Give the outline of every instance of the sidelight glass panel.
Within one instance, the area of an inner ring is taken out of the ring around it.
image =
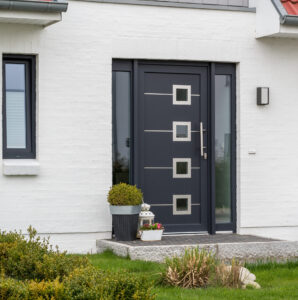
[[[231,223],[231,148],[231,75],[216,75],[215,78],[215,170],[216,206],[215,215],[217,224],[227,223]]]
[[[6,116],[6,147],[9,149],[26,149],[26,107],[25,103],[26,99],[25,82],[25,64],[5,64],[5,82]]]
[[[130,183],[130,113],[131,91],[131,77],[130,72],[118,71],[114,71],[113,74],[113,133],[113,184],[121,183]]]

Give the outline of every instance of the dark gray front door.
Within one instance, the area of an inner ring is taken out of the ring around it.
[[[208,120],[207,115],[208,67],[174,65],[140,64],[138,72],[138,88],[135,107],[135,145],[136,149],[135,160],[136,176],[135,181],[144,193],[144,202],[151,204],[151,209],[156,216],[155,220],[164,224],[167,232],[188,232],[207,231],[208,167],[207,146],[207,126]]]

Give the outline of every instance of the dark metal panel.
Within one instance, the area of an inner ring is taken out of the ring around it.
[[[139,112],[140,98],[142,96],[140,91],[145,90],[145,85],[144,80],[140,79],[140,66],[146,66],[146,70],[151,71],[162,70],[166,65],[169,70],[178,73],[185,74],[185,71],[179,71],[178,66],[185,66],[194,67],[193,70],[197,67],[204,66],[208,72],[208,108],[209,122],[207,126],[208,138],[208,158],[208,183],[209,189],[207,214],[208,224],[208,231],[213,234],[217,231],[224,230],[231,230],[236,231],[236,83],[235,64],[227,64],[200,62],[164,61],[134,60],[113,60],[113,70],[132,70],[133,82],[133,103],[132,108],[134,117],[132,121],[132,139],[134,143],[132,158],[133,163],[139,161],[142,151],[141,146],[145,141],[141,139],[135,139],[138,135],[138,131],[142,125],[142,117]],[[215,130],[214,126],[215,122],[215,115],[214,111],[215,107],[214,98],[214,78],[215,74],[232,75],[232,94],[231,131],[232,161],[231,170],[232,192],[231,216],[232,222],[228,224],[215,224],[215,183],[214,144]],[[135,179],[132,183],[136,183],[141,188],[144,182],[144,173],[140,170],[138,165],[135,163],[133,168]],[[164,133],[166,139],[171,137],[171,133]],[[187,226],[189,231],[194,227],[191,225]],[[156,142],[162,144],[164,140],[160,140]],[[165,172],[172,172],[172,170],[165,170]],[[166,201],[171,203],[171,198]],[[183,230],[187,231],[186,226]],[[207,119],[203,121],[207,123]],[[165,209],[158,209],[160,211]],[[167,128],[170,130],[173,128]],[[195,71],[190,73],[195,73]]]
[[[210,73],[210,108],[211,106],[210,113],[210,133],[211,131],[210,140],[210,174],[211,172],[210,181],[210,211],[209,209],[210,215],[210,228],[209,230],[210,234],[215,234],[215,80],[215,64],[211,62]]]

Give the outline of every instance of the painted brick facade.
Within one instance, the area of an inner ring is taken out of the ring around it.
[[[65,249],[75,252],[95,251],[95,239],[110,237],[111,219],[106,201],[106,194],[112,182],[111,129],[111,70],[112,58],[129,58],[232,62],[237,63],[237,182],[238,232],[259,234],[271,237],[298,240],[298,184],[297,133],[298,123],[297,114],[298,104],[297,99],[296,71],[298,67],[297,40],[270,39],[255,40],[255,13],[241,12],[106,4],[81,1],[70,1],[68,11],[61,22],[44,29],[32,25],[0,24],[0,53],[25,53],[37,55],[38,75],[37,88],[37,149],[40,171],[38,176],[0,176],[0,229],[26,229],[30,223],[41,233],[47,235],[51,233],[53,243],[57,242]],[[271,102],[267,107],[256,107],[256,90],[257,86],[270,86]],[[247,153],[252,149],[256,150],[255,156]]]

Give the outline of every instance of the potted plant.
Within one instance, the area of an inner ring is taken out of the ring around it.
[[[108,196],[108,201],[110,205],[110,213],[112,214],[114,230],[116,240],[123,241],[131,241],[136,239],[137,230],[138,224],[138,217],[141,210],[141,206],[143,197],[142,191],[135,186],[123,183],[115,185],[110,189]]]
[[[156,223],[152,225],[148,224],[146,224],[140,228],[141,238],[142,241],[157,241],[161,240],[164,229],[164,228],[161,223]]]

